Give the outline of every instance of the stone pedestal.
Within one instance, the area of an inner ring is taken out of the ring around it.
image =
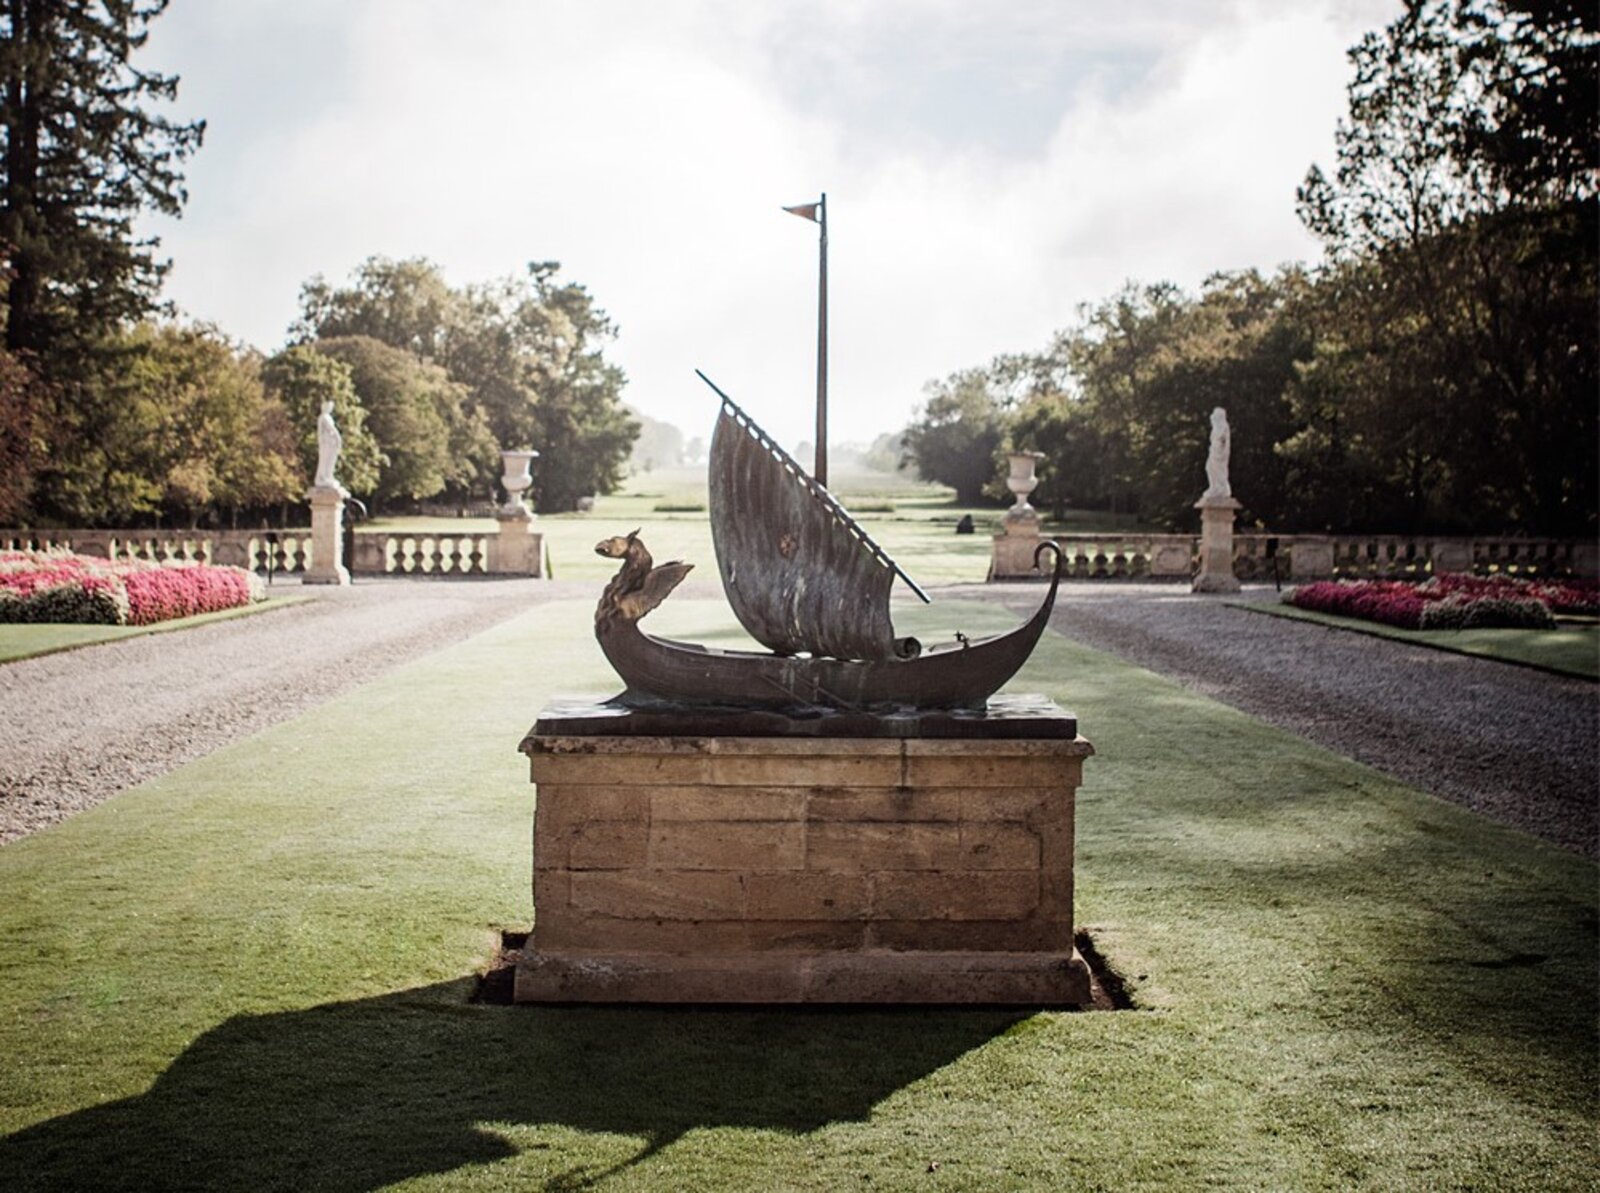
[[[1432,545],[1430,560],[1432,574],[1437,575],[1449,573],[1469,573],[1473,572],[1474,558],[1473,545],[1470,539],[1457,539],[1453,540],[1436,540]]]
[[[1323,536],[1297,535],[1290,541],[1290,578],[1295,581],[1330,579],[1334,573],[1334,545],[1331,538]]]
[[[1041,521],[1030,505],[1025,512],[1019,513],[1015,507],[1007,513],[1002,522],[1002,531],[993,537],[990,579],[1037,578],[1040,573],[1035,569],[1034,554],[1042,540]]]
[[[1090,744],[1077,736],[1075,719],[1035,697],[1033,705],[988,718],[964,713],[878,718],[857,714],[790,721],[780,714],[637,714],[604,706],[547,712],[523,743],[538,791],[534,831],[534,929],[514,983],[518,1002],[875,1003],[1082,1005],[1089,1001],[1089,972],[1072,944],[1074,799]]]
[[[497,513],[498,532],[490,546],[488,569],[489,573],[537,577],[543,576],[542,534],[535,532],[536,516],[524,508],[519,511],[501,511]]]
[[[1199,568],[1192,585],[1192,591],[1199,593],[1235,593],[1241,589],[1233,570],[1235,516],[1242,504],[1231,497],[1205,496],[1194,505],[1201,511],[1202,521]]]
[[[1189,578],[1193,572],[1193,554],[1192,539],[1187,536],[1165,536],[1157,540],[1153,535],[1150,550],[1150,574],[1151,578],[1168,579]]]
[[[219,565],[240,567],[249,570],[253,564],[250,557],[248,538],[219,535],[214,544],[212,558],[209,562]]]
[[[346,585],[351,581],[343,560],[343,521],[345,493],[341,488],[318,486],[308,492],[312,516],[312,558],[303,575],[303,583]]]

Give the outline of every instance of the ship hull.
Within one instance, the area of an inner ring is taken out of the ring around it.
[[[723,650],[649,636],[633,621],[615,618],[597,627],[597,638],[606,657],[628,686],[621,699],[626,703],[717,705],[764,707],[978,709],[1024,665],[1048,622],[1060,582],[1060,551],[1045,600],[1027,622],[1009,632],[980,640],[931,649],[916,657],[858,661]]]

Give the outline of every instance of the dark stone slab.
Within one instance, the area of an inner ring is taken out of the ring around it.
[[[1039,694],[993,695],[984,710],[897,710],[855,711],[808,707],[779,710],[694,705],[628,704],[589,697],[561,697],[546,706],[523,744],[524,751],[533,737],[566,736],[818,737],[877,739],[1075,739],[1078,729],[1076,716]]]

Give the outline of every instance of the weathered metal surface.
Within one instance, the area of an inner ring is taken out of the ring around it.
[[[1056,565],[1048,591],[1039,609],[1026,623],[1005,634],[938,647],[916,657],[851,660],[728,651],[657,638],[640,631],[635,617],[627,616],[628,596],[609,587],[597,613],[596,636],[604,653],[628,687],[618,701],[635,706],[689,704],[765,708],[815,707],[852,710],[893,708],[938,709],[978,709],[1023,666],[1043,631],[1055,601],[1061,572],[1059,551],[1048,541],[1038,549],[1055,551]],[[624,561],[629,591],[648,592],[657,587],[650,577],[649,556],[641,546]]]
[[[718,564],[727,597],[743,627],[757,640],[783,656],[803,653],[840,659],[871,660],[912,657],[920,648],[914,638],[895,639],[889,611],[890,589],[900,569],[846,511],[725,395],[712,441],[709,486],[711,519]]]
[[[740,708],[703,705],[631,705],[583,696],[558,698],[543,710],[520,748],[531,754],[538,739],[550,737],[626,737],[645,736],[831,738],[946,740],[1076,739],[1077,717],[1040,694],[993,695],[984,709],[904,709],[881,712],[813,708],[797,709]]]

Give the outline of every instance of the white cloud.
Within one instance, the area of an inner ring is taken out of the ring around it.
[[[183,307],[269,349],[281,341],[301,282],[318,271],[337,279],[370,253],[430,256],[458,283],[505,274],[534,259],[557,258],[623,326],[615,354],[631,375],[629,402],[698,435],[713,411],[690,370],[702,366],[788,443],[808,435],[814,349],[815,230],[777,209],[829,190],[834,437],[857,440],[905,423],[925,380],[1005,351],[1041,347],[1080,302],[1104,296],[1129,277],[1193,285],[1214,269],[1271,265],[1315,252],[1293,216],[1293,188],[1313,158],[1327,159],[1346,75],[1343,49],[1384,12],[1236,6],[1199,24],[1177,5],[1133,30],[1049,20],[1058,5],[1020,6],[980,28],[966,5],[902,3],[865,19],[853,5],[440,4],[410,0],[347,9],[318,61],[337,81],[299,76],[290,38],[271,44],[269,7],[240,6],[262,31],[250,39],[223,36],[221,19],[185,27],[163,62],[184,75],[186,105],[212,116],[211,144],[193,166],[188,217],[159,227],[176,267],[168,289]],[[1049,110],[1028,112],[1043,134],[1034,141],[983,133],[1016,113],[1013,75]],[[233,86],[248,53],[255,88],[292,96],[312,87],[319,101],[287,104],[281,122]],[[898,62],[894,49],[914,29],[917,59]],[[962,112],[960,137],[940,135],[952,104]],[[950,95],[916,74],[938,66]],[[806,83],[811,75],[831,85],[826,103]]]

